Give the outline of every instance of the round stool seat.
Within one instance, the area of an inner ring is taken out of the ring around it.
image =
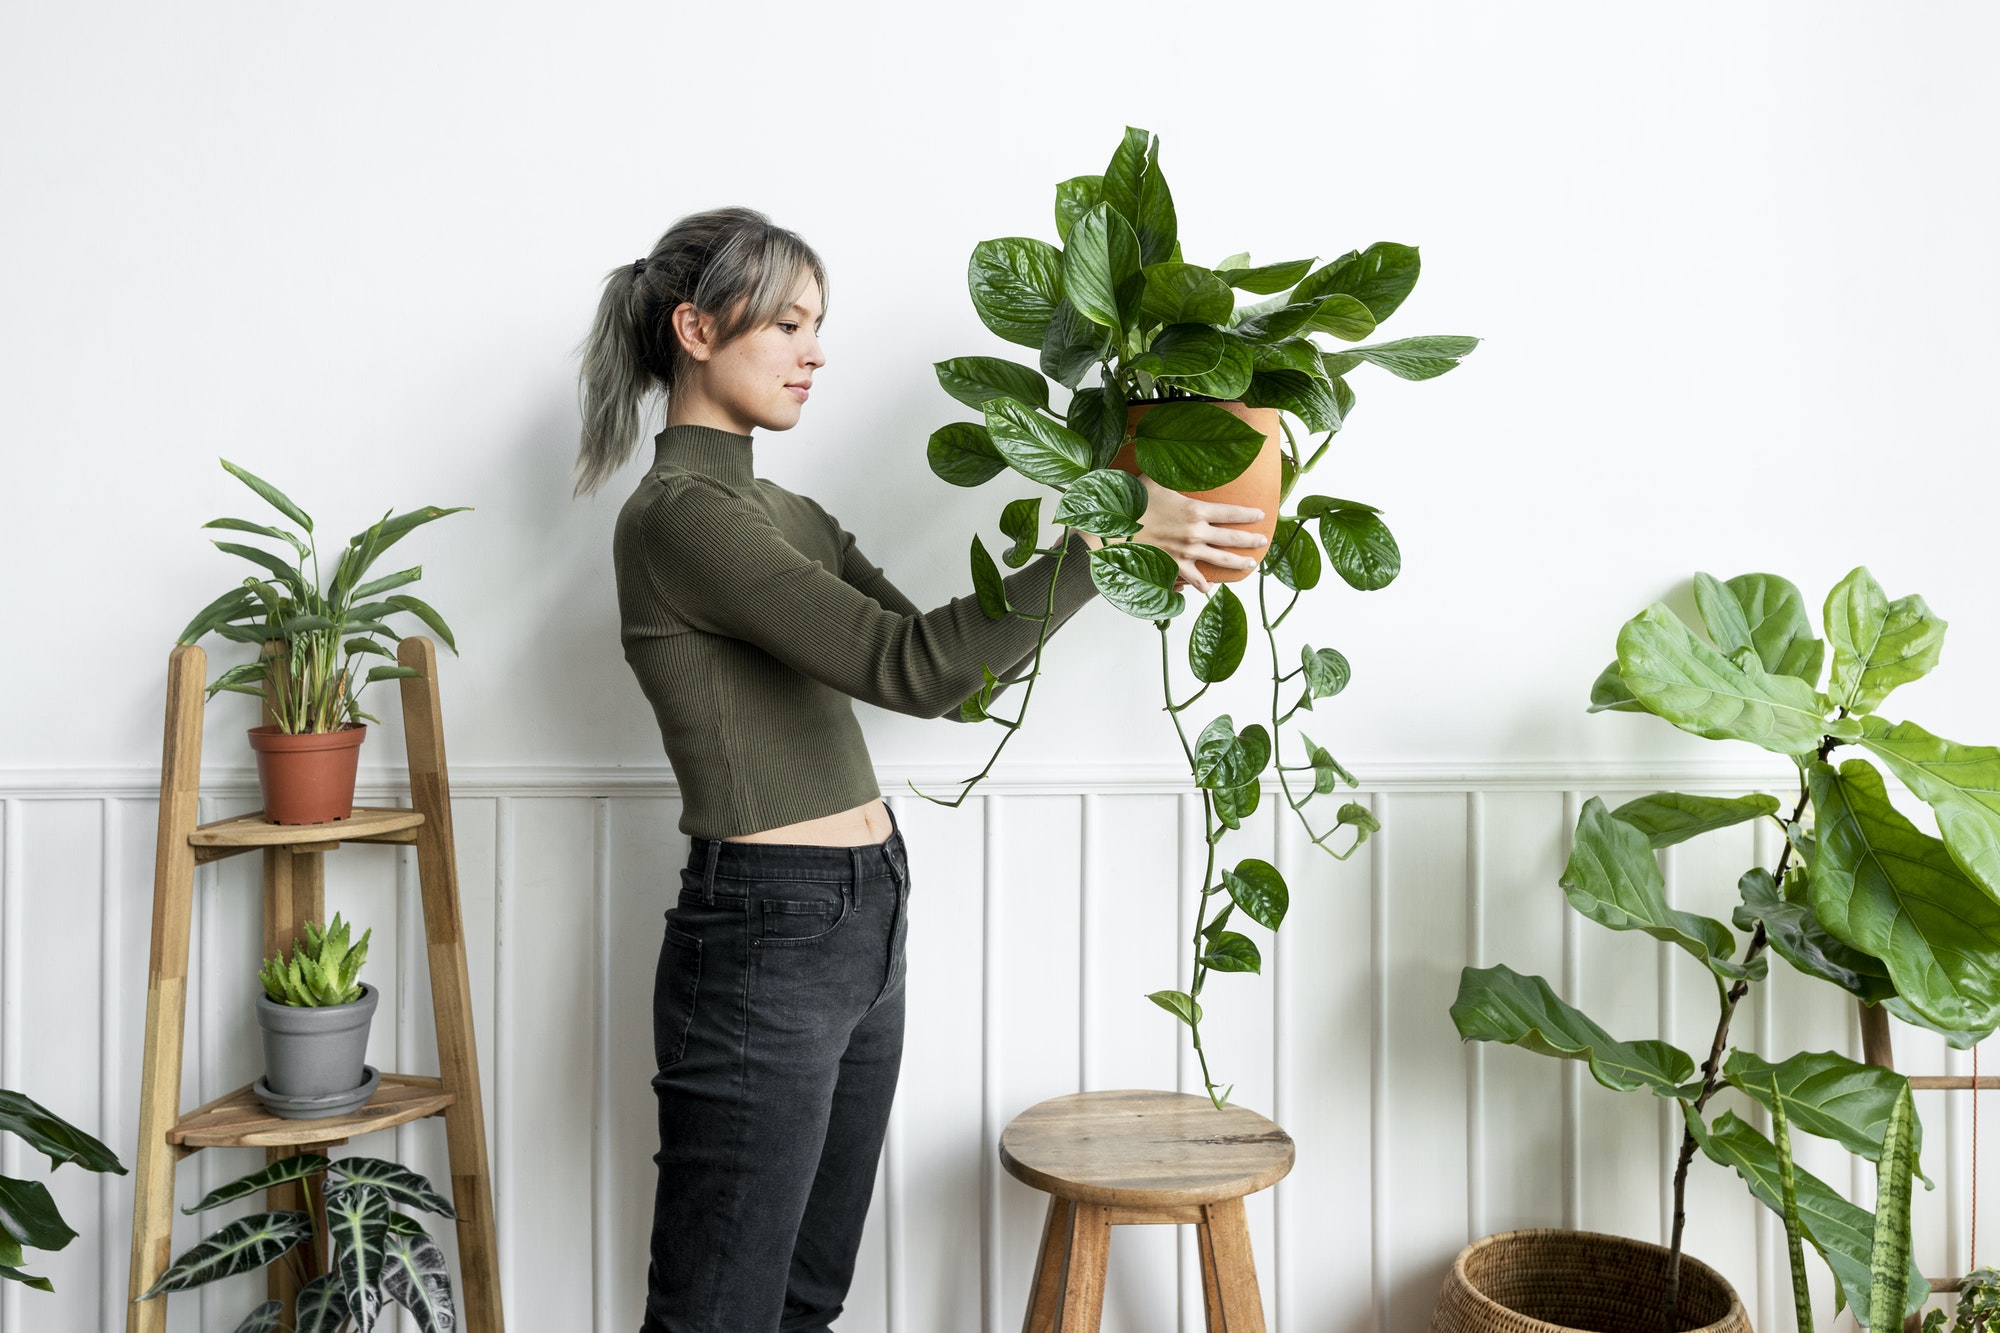
[[[1088,1204],[1128,1208],[1183,1207],[1239,1198],[1271,1186],[1290,1172],[1295,1156],[1294,1142],[1276,1123],[1253,1111],[1233,1105],[1218,1111],[1206,1096],[1147,1090],[1090,1091],[1049,1099],[1017,1115],[1002,1133],[999,1150],[1004,1167],[1016,1178],[1055,1197]]]

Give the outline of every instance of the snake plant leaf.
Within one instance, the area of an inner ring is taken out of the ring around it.
[[[1322,565],[1319,550],[1308,528],[1295,518],[1280,518],[1262,563],[1263,570],[1275,577],[1287,587],[1300,592],[1316,587],[1321,577]]]
[[[1018,568],[1024,565],[1033,557],[1041,528],[1040,513],[1041,497],[1029,497],[1009,502],[1003,509],[999,524],[1002,534],[1014,538],[1013,545],[1003,552],[1002,559],[1010,568]]]
[[[1891,1069],[1860,1063],[1834,1052],[1800,1052],[1775,1065],[1746,1050],[1731,1050],[1722,1069],[1728,1081],[1770,1110],[1781,1101],[1792,1127],[1838,1142],[1849,1152],[1871,1161],[1881,1160],[1893,1105],[1909,1086],[1907,1078]],[[1914,1132],[1913,1159],[1921,1154],[1921,1125]]]
[[[1209,941],[1206,949],[1199,957],[1197,962],[1213,971],[1261,973],[1261,955],[1255,943],[1247,937],[1224,929]]]
[[[1007,463],[993,443],[984,424],[955,422],[941,427],[931,435],[927,445],[927,460],[934,474],[948,483],[964,487],[979,486],[1006,469]]]
[[[0,1130],[18,1135],[28,1146],[48,1158],[51,1171],[71,1161],[90,1172],[126,1174],[126,1169],[108,1146],[26,1095],[12,1090],[0,1089]]]
[[[1254,362],[1246,344],[1240,338],[1226,338],[1223,345],[1224,357],[1215,369],[1203,375],[1182,377],[1173,381],[1191,392],[1224,401],[1238,398],[1249,383],[1254,371]]]
[[[1826,931],[1812,911],[1809,900],[1795,900],[1781,894],[1770,871],[1760,867],[1746,872],[1737,884],[1742,902],[1731,918],[1739,930],[1752,931],[1761,920],[1771,947],[1795,969],[1838,985],[1867,1004],[1880,1003],[1896,995],[1894,984],[1882,960],[1846,945]],[[1786,879],[1790,885],[1801,872],[1796,866]]]
[[[63,1219],[50,1193],[42,1183],[0,1175],[0,1229],[26,1245],[41,1250],[61,1250],[78,1235]]]
[[[242,482],[292,522],[309,534],[313,532],[313,523],[310,517],[281,491],[259,477],[225,459],[219,459],[223,468]]]
[[[1341,416],[1332,385],[1325,377],[1290,369],[1255,370],[1243,398],[1245,405],[1251,407],[1273,407],[1295,415],[1312,432],[1336,431],[1341,423]]]
[[[1166,326],[1153,336],[1147,349],[1132,362],[1133,369],[1157,377],[1182,377],[1203,375],[1213,371],[1222,360],[1228,335],[1208,325],[1196,323],[1180,323]]]
[[[1945,844],[1960,867],[1996,899],[2000,899],[2000,748],[1962,745],[1936,736],[1911,721],[1892,724],[1876,717],[1863,718],[1860,744],[1882,760],[1892,774],[1933,809]]]
[[[1711,641],[1727,657],[1746,647],[1754,649],[1767,672],[1794,676],[1816,687],[1823,663],[1825,642],[1816,638],[1798,589],[1782,577],[1766,574],[1744,574],[1722,582],[1698,572],[1693,583],[1696,602]]]
[[[1869,1325],[1871,1281],[1870,1262],[1875,1216],[1849,1200],[1803,1169],[1795,1170],[1799,1221],[1807,1237],[1832,1271],[1842,1300],[1853,1307],[1858,1322]],[[1704,1125],[1700,1116],[1684,1104],[1683,1111],[1689,1128],[1706,1156],[1717,1164],[1734,1169],[1749,1187],[1753,1195],[1782,1217],[1783,1208],[1779,1161],[1773,1143],[1731,1111],[1726,1111],[1710,1125]],[[1915,1312],[1930,1295],[1928,1283],[1913,1261],[1907,1263],[1903,1313]]]
[[[183,1253],[138,1300],[148,1299],[161,1294],[186,1290],[241,1273],[259,1270],[312,1237],[313,1227],[310,1215],[299,1210],[253,1214],[227,1225]]]
[[[979,536],[974,534],[970,549],[970,567],[978,603],[986,617],[993,620],[1004,620],[1012,610],[1003,579]]]
[[[1508,1043],[1539,1054],[1586,1062],[1598,1083],[1617,1092],[1650,1089],[1656,1096],[1674,1098],[1693,1078],[1697,1067],[1690,1056],[1667,1043],[1656,1041],[1619,1042],[1587,1016],[1561,1000],[1542,977],[1517,973],[1503,964],[1488,968],[1463,968],[1457,996],[1449,1011],[1462,1039]]]
[[[1793,1288],[1797,1333],[1814,1333],[1810,1290],[1803,1257],[1803,1230],[1798,1211],[1796,1191],[1796,1173],[1785,1103],[1780,1098],[1771,1106],[1773,1133],[1780,1170],[1781,1194],[1781,1214],[1787,1241],[1789,1271]]]
[[[1107,359],[1116,345],[1117,334],[1098,325],[1079,313],[1068,298],[1058,301],[1047,323],[1040,346],[1039,366],[1044,374],[1072,390],[1076,389],[1091,366]]]
[[[1329,697],[1339,694],[1351,680],[1351,667],[1344,655],[1332,648],[1315,649],[1306,644],[1301,650],[1301,662],[1308,686],[1308,699]]]
[[[1247,616],[1241,601],[1225,583],[1211,594],[1193,622],[1188,641],[1189,669],[1196,679],[1206,683],[1225,681],[1238,669],[1247,646]]]
[[[1338,293],[1359,299],[1377,323],[1386,320],[1401,306],[1420,276],[1420,257],[1418,248],[1389,242],[1378,242],[1358,253],[1352,251],[1334,260],[1301,281],[1294,300]]]
[[[1094,585],[1106,600],[1128,615],[1158,621],[1178,615],[1185,605],[1183,594],[1172,590],[1179,573],[1179,566],[1164,550],[1149,544],[1123,542],[1104,546],[1089,553],[1089,569]]]
[[[1635,799],[1612,811],[1614,817],[1642,831],[1655,850],[1688,840],[1705,833],[1778,813],[1778,799],[1762,793],[1730,798],[1671,792],[1657,792]]]
[[[1144,265],[1144,284],[1138,309],[1138,319],[1142,325],[1168,325],[1191,323],[1218,326],[1226,322],[1234,308],[1234,299],[1225,276],[1198,265],[1174,262],[1158,262]]]
[[[1128,218],[1114,207],[1107,179],[1107,199],[1084,214],[1072,226],[1062,254],[1062,293],[1083,317],[1108,330],[1120,333],[1137,322],[1144,281],[1139,240]]]
[[[1048,406],[1047,381],[1039,371],[1001,358],[968,355],[934,363],[934,370],[940,385],[951,397],[971,408],[982,409],[985,403],[996,397],[1011,398],[1045,410]]]
[[[1069,485],[1091,470],[1092,448],[1088,440],[1015,400],[997,397],[984,406],[987,431],[995,448],[1012,467],[1032,480],[1061,489]]]
[[[1066,242],[1070,228],[1076,219],[1102,201],[1104,177],[1100,174],[1073,177],[1058,184],[1054,209],[1056,227],[1060,241]]]
[[[967,281],[975,311],[991,332],[1008,341],[1031,348],[1042,348],[1045,330],[1064,291],[1064,253],[1040,239],[1024,237],[1006,237],[980,242],[973,250],[968,262]]]
[[[1767,673],[1752,651],[1744,650],[1731,659],[1702,642],[1662,603],[1655,603],[1623,625],[1618,636],[1618,669],[1624,684],[1647,709],[1681,728],[1711,739],[1742,739],[1781,754],[1807,754],[1817,749],[1825,733],[1851,740],[1859,735],[1859,723],[1826,719],[1824,697],[1793,676]]]
[[[1244,820],[1256,811],[1261,801],[1261,783],[1255,779],[1238,787],[1217,789],[1210,793],[1217,816],[1228,829],[1240,828]]]
[[[1217,488],[1241,475],[1259,455],[1267,441],[1263,432],[1229,411],[1209,403],[1177,402],[1153,407],[1140,416],[1135,425],[1135,455],[1140,471],[1169,489],[1187,492]]]
[[[1475,337],[1450,335],[1430,335],[1347,349],[1348,354],[1384,369],[1404,380],[1419,381],[1437,377],[1455,369],[1481,340]],[[1343,373],[1334,370],[1329,363],[1329,373]]]
[[[1200,1004],[1184,991],[1163,990],[1149,994],[1147,998],[1183,1022],[1191,1026],[1200,1022],[1203,1016]]]
[[[380,1312],[382,1293],[379,1288],[384,1272],[384,1244],[388,1231],[389,1202],[383,1193],[366,1186],[345,1182],[326,1191],[326,1217],[334,1257],[333,1268],[339,1275],[348,1310],[357,1327],[357,1333],[370,1333]]]
[[[1122,537],[1136,535],[1141,530],[1141,519],[1150,500],[1142,480],[1136,474],[1113,468],[1096,468],[1072,483],[1060,501],[1054,515],[1055,522],[1105,537]]]
[[[1835,703],[1855,714],[1872,713],[1895,687],[1923,677],[1938,663],[1947,623],[1933,614],[1920,596],[1910,595],[1891,602],[1866,567],[1857,567],[1829,592],[1823,612],[1827,636],[1834,649],[1829,693]]]
[[[284,1305],[282,1301],[269,1300],[254,1308],[236,1327],[233,1333],[273,1333],[280,1329]]]
[[[348,1305],[339,1272],[329,1272],[312,1279],[299,1290],[296,1299],[296,1318],[295,1333],[340,1333],[348,1318]]]
[[[1170,190],[1158,161],[1159,139],[1152,135],[1137,193],[1136,210],[1132,218],[1138,241],[1142,265],[1178,259],[1177,218]]]
[[[233,517],[213,519],[201,526],[208,528],[246,532],[285,541],[294,549],[302,562],[311,555],[311,549],[306,542],[288,530]]]
[[[1211,721],[1197,737],[1193,770],[1198,785],[1211,790],[1238,788],[1257,779],[1269,761],[1271,749],[1268,733],[1261,724],[1252,724],[1237,733],[1230,714],[1222,714]]]
[[[1255,858],[1244,858],[1231,870],[1223,870],[1223,879],[1234,905],[1241,908],[1252,920],[1272,931],[1279,930],[1288,911],[1289,891],[1283,876],[1270,862]]]
[[[1228,287],[1258,295],[1274,295],[1294,287],[1311,271],[1314,259],[1310,258],[1248,267],[1248,255],[1233,256],[1214,271]],[[1241,265],[1230,262],[1241,259]]]
[[[284,1159],[211,1191],[196,1204],[182,1208],[182,1213],[191,1215],[265,1190],[274,1186],[302,1179],[326,1170],[330,1160],[318,1154],[308,1152]]]
[[[1877,1208],[1871,1246],[1871,1311],[1880,1311],[1896,1302],[1904,1275],[1911,1268],[1911,1176],[1916,1149],[1915,1129],[1917,1124],[1911,1091],[1906,1081],[1894,1103],[1878,1165]]]
[[[1732,960],[1737,940],[1729,927],[1711,918],[1669,907],[1664,895],[1665,882],[1645,833],[1612,815],[1599,797],[1586,801],[1576,826],[1572,851],[1560,882],[1571,905],[1588,918],[1614,930],[1638,930],[1687,951],[1719,977],[1761,979],[1765,968],[1761,955],[1748,969]]]
[[[1400,574],[1400,551],[1393,535],[1374,507],[1343,503],[1318,513],[1319,535],[1330,564],[1349,586],[1364,592],[1384,588]],[[1299,512],[1305,513],[1303,500]]]
[[[1942,842],[1921,832],[1889,802],[1881,774],[1863,759],[1849,759],[1836,771],[1826,763],[1815,763],[1807,774],[1816,812],[1817,848],[1811,871],[1812,910],[1828,932],[1850,946],[1883,960],[1901,997],[1933,1023],[1956,1030],[1994,1027],[2000,1018],[2000,905],[1962,871]]]
[[[422,1333],[454,1333],[457,1321],[446,1261],[441,1249],[429,1235],[392,1231],[385,1241],[381,1292],[410,1312]]]

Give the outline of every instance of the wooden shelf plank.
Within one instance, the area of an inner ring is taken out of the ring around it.
[[[1935,1076],[1911,1075],[1908,1080],[1913,1090],[2000,1090],[2000,1076],[1982,1075],[1975,1080],[1971,1075],[1945,1075]]]
[[[278,1147],[331,1143],[444,1112],[456,1099],[437,1078],[384,1073],[376,1093],[357,1111],[341,1116],[307,1120],[286,1119],[270,1115],[247,1085],[180,1118],[166,1134],[168,1143],[189,1149],[211,1147]]]
[[[199,826],[188,838],[194,848],[244,848],[287,845],[313,851],[314,845],[348,841],[414,841],[409,837],[391,837],[422,826],[426,816],[412,809],[355,807],[349,819],[309,825],[282,825],[265,821],[261,811]]]

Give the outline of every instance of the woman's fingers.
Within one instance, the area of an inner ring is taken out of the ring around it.
[[[1256,547],[1268,544],[1268,539],[1262,533],[1235,528],[1210,527],[1199,533],[1197,538],[1214,546]]]
[[[1199,502],[1193,506],[1197,517],[1209,523],[1224,524],[1237,524],[1260,522],[1264,517],[1264,511],[1254,507],[1207,502]]]

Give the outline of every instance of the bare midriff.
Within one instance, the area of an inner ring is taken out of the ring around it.
[[[754,833],[729,837],[725,841],[777,843],[843,847],[877,844],[887,840],[893,827],[883,798],[877,797],[847,810]]]

